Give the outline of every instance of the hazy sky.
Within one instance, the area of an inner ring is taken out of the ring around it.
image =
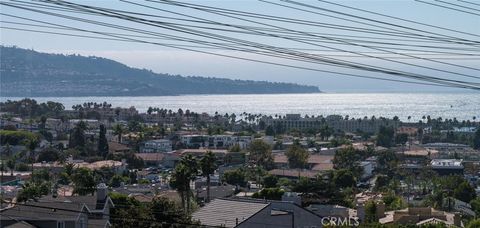
[[[70,53],[99,56],[114,59],[130,66],[149,69],[161,73],[218,77],[300,83],[319,86],[320,90],[337,92],[350,91],[417,91],[438,90],[438,87],[418,86],[356,78],[263,64],[162,47],[157,45],[71,37],[11,30],[3,28],[1,32],[1,44],[6,45],[14,45],[24,48],[32,48],[41,52]],[[436,7],[411,0],[380,0],[376,1],[358,0],[354,1],[334,1],[339,3],[402,18],[476,34],[480,34],[480,16],[466,14]],[[356,23],[331,18],[315,14],[272,5],[264,2],[249,0],[237,1],[189,1],[194,3],[280,16],[325,23],[333,23],[348,26],[363,26]],[[479,37],[435,29],[341,8],[317,1],[301,1],[304,3],[325,8],[381,20],[430,31],[480,41]],[[80,22],[52,17],[2,6],[1,13],[89,29],[106,30],[100,26],[87,25]],[[172,16],[167,13],[116,1],[106,0],[104,1],[75,1],[79,3],[159,15]],[[415,67],[402,65],[374,59],[338,57],[343,59],[418,73],[423,73],[435,76],[443,76],[444,74]],[[142,3],[190,15],[228,23],[255,25],[244,22],[240,23],[233,19],[187,9],[142,1]],[[359,35],[359,33],[307,26],[289,25],[268,21],[275,25],[308,32],[327,33],[341,35]],[[304,48],[313,48],[307,45],[282,39],[273,39],[248,36],[237,37],[278,46]],[[411,63],[464,73],[478,75],[479,71],[450,67],[416,59]],[[474,60],[441,60],[447,62],[480,68],[479,59]],[[19,19],[1,15],[2,27],[21,27],[7,22],[23,22]],[[152,31],[165,32],[149,26],[130,23],[121,23],[121,25]],[[244,57],[253,57],[255,56],[225,50],[213,52]],[[100,18],[93,16],[87,16],[91,20],[119,23],[119,21]],[[335,48],[358,50],[344,45],[332,45],[327,42],[319,45],[329,45]],[[335,71],[339,69],[318,65],[317,68]],[[380,75],[366,72],[361,74],[375,76]],[[269,58],[254,57],[261,60],[271,60]],[[436,46],[435,42],[422,44]],[[397,42],[390,40],[381,40],[385,42]],[[340,51],[332,54],[345,54]],[[341,72],[351,72],[346,69]],[[165,34],[179,34],[173,32]]]

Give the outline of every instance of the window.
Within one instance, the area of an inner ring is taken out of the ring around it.
[[[86,228],[85,218],[81,217],[83,218],[80,218],[80,228]]]
[[[65,222],[63,221],[58,221],[57,224],[57,228],[65,228]]]

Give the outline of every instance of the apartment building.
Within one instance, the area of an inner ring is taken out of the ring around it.
[[[173,150],[172,147],[172,143],[170,140],[164,139],[157,139],[155,140],[151,140],[144,142],[144,143],[140,148],[140,153],[156,153],[169,152]]]
[[[238,144],[241,149],[245,149],[250,145],[253,140],[253,136],[245,136],[223,135],[183,135],[179,138],[182,144],[189,148],[195,148],[206,147],[216,149],[226,149]]]
[[[400,122],[389,119],[383,118],[373,118],[369,119],[365,118],[361,119],[346,119],[341,116],[337,115],[332,115],[325,117],[303,117],[299,114],[288,114],[283,118],[268,118],[264,119],[267,126],[271,126],[275,127],[280,125],[284,130],[299,129],[317,129],[322,127],[326,125],[336,131],[353,132],[360,131],[374,133],[378,131],[381,126],[393,126],[396,128]]]

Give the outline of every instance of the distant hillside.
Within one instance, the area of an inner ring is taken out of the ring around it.
[[[278,93],[315,93],[320,92],[316,86],[307,86],[289,83],[275,83],[262,81],[236,80],[202,77],[184,77],[176,75],[160,74],[148,70],[132,68],[113,60],[97,57],[86,57],[78,55],[66,55],[41,53],[31,50],[2,46],[0,50],[0,96],[9,96],[29,97],[38,96],[144,96],[167,95],[196,94],[255,94]]]

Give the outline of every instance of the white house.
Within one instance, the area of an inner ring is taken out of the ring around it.
[[[146,141],[140,149],[140,153],[151,153],[168,152],[172,151],[172,144],[170,140],[164,139],[158,139],[156,140],[152,140]]]

